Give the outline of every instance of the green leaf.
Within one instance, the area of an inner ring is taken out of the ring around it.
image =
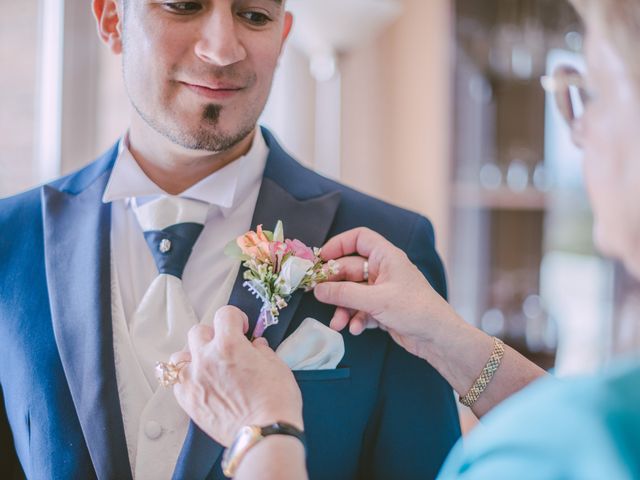
[[[251,258],[247,255],[243,254],[241,248],[237,245],[236,240],[232,240],[225,246],[224,250],[224,254],[229,257],[235,259],[243,261],[249,260]]]

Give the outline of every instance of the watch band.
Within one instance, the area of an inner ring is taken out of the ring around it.
[[[261,427],[253,425],[242,427],[230,447],[224,451],[221,465],[224,475],[230,478],[234,476],[242,460],[246,455],[249,450],[266,437],[272,435],[283,435],[292,436],[301,441],[306,451],[306,439],[303,431],[288,423],[284,422],[276,422],[276,423]]]
[[[292,425],[288,423],[284,422],[276,422],[276,423],[262,427],[261,428],[261,435],[264,437],[275,434],[292,436],[296,438],[301,441],[306,451],[306,438],[304,432]]]

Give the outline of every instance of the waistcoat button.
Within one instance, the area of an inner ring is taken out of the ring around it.
[[[162,435],[162,427],[158,422],[154,421],[148,421],[144,428],[145,434],[149,439],[154,440],[158,438]]]

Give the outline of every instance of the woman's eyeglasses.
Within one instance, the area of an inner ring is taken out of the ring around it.
[[[549,76],[542,76],[541,83],[545,91],[554,94],[558,108],[569,127],[573,127],[575,123],[582,115],[586,106],[593,97],[586,85],[584,77],[578,70],[573,67],[567,66],[560,66],[554,70],[553,74]]]

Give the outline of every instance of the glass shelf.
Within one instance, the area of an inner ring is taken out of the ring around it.
[[[453,206],[459,208],[479,208],[501,210],[518,210],[543,211],[547,209],[549,197],[548,193],[529,187],[522,191],[514,191],[506,187],[501,187],[495,190],[485,189],[473,184],[455,184],[453,188]]]

